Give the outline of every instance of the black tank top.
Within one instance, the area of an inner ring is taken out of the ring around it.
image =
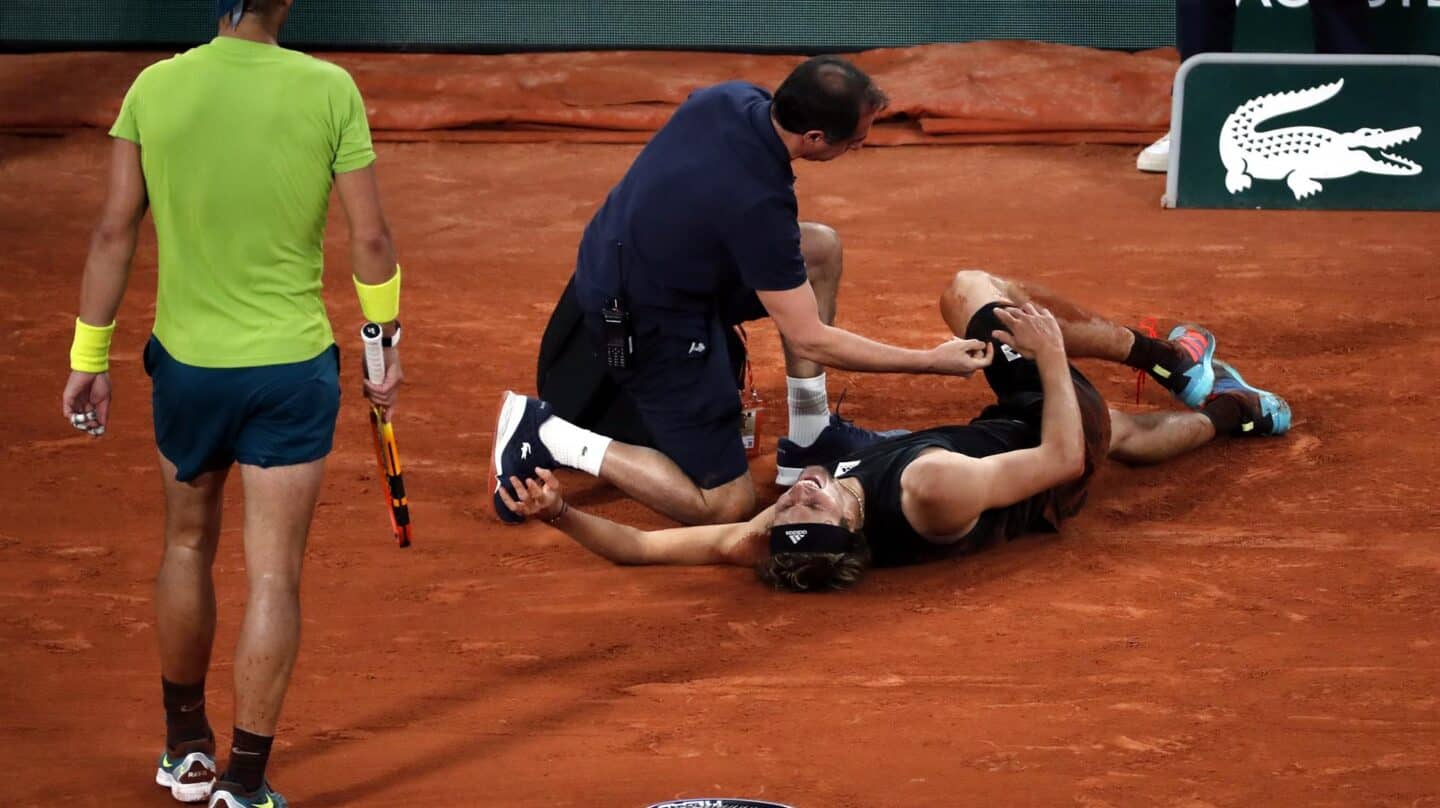
[[[953,544],[938,544],[921,537],[911,526],[901,510],[901,475],[920,453],[934,447],[976,458],[1037,446],[1041,437],[1038,423],[1000,415],[991,409],[969,425],[932,428],[879,442],[844,459],[833,468],[836,478],[855,478],[865,493],[865,521],[863,529],[871,548],[874,566],[901,566],[970,552],[999,538],[1008,539],[1025,532],[1054,532],[1062,515],[1067,517],[1073,513],[1055,514],[1056,490],[1046,491],[1014,505],[983,512],[972,531]]]

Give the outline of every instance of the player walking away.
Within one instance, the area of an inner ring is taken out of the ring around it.
[[[132,84],[114,127],[109,194],[87,258],[64,404],[65,415],[77,427],[98,437],[110,421],[109,345],[142,218],[148,206],[153,215],[160,255],[155,323],[143,360],[153,383],[153,417],[166,503],[164,554],[155,588],[167,741],[154,779],[179,800],[235,808],[282,808],[287,802],[265,782],[268,757],[300,641],[299,581],[307,536],[332,439],[339,404],[338,355],[321,295],[324,229],[330,191],[335,186],[348,219],[354,279],[365,317],[384,325],[387,374],[381,385],[365,384],[366,398],[387,410],[395,404],[402,373],[397,351],[400,272],[380,205],[369,129],[359,91],[345,70],[275,44],[293,0],[219,0],[219,35],[209,43],[150,66]],[[231,467],[238,462],[245,492],[244,540],[249,592],[234,661],[235,721],[229,765],[217,779],[214,735],[206,716],[204,690],[217,620],[212,568],[220,532],[223,488]]]
[[[884,440],[849,455],[831,467],[811,466],[778,501],[748,522],[641,532],[567,506],[555,475],[513,452],[504,453],[505,469],[517,496],[505,493],[506,505],[522,515],[540,517],[604,558],[620,564],[734,564],[754,566],[763,580],[792,592],[838,589],[852,585],[869,566],[896,566],[947,557],[1030,532],[1052,532],[1082,509],[1095,465],[1107,455],[1128,463],[1157,463],[1192,450],[1220,436],[1283,435],[1290,426],[1290,409],[1281,397],[1247,384],[1231,366],[1214,358],[1215,338],[1198,326],[1178,326],[1164,342],[1118,326],[1042,291],[974,271],[959,273],[941,298],[942,316],[957,334],[993,341],[997,354],[985,375],[998,400],[966,426],[944,426]],[[1068,355],[1105,359],[1146,370],[1193,411],[1130,415],[1109,408],[1084,376],[1068,364]],[[523,423],[511,441],[533,440],[543,423]]]
[[[729,336],[737,324],[769,316],[782,337],[787,375],[789,434],[777,453],[777,482],[789,484],[803,467],[879,438],[831,415],[826,384],[826,367],[873,372],[937,373],[967,376],[989,362],[981,343],[950,339],[924,351],[878,343],[833,325],[843,267],[842,245],[834,229],[798,220],[793,161],[832,161],[860,148],[888,99],[864,72],[842,59],[822,55],[798,65],[773,94],[746,82],[729,82],[695,91],[647,144],[586,227],[578,249],[575,273],[547,327],[540,358],[539,392],[568,417],[553,422],[542,447],[560,462],[596,475],[667,516],[688,524],[731,521],[754,513],[756,494],[740,432],[741,402],[737,392],[736,351]],[[609,397],[634,435],[609,430],[595,400]],[[501,410],[499,433],[524,416],[525,401],[513,398]],[[506,522],[522,521],[495,495],[494,508]]]

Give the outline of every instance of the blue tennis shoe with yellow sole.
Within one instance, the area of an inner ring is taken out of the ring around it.
[[[1211,398],[1227,395],[1237,397],[1242,404],[1244,416],[1235,434],[1239,436],[1276,436],[1285,434],[1291,426],[1291,411],[1287,402],[1276,394],[1247,384],[1238,371],[1222,360],[1214,360],[1215,378]]]

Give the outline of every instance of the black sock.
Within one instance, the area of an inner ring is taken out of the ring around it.
[[[1242,403],[1235,395],[1217,395],[1206,402],[1201,411],[1213,424],[1217,435],[1233,435],[1239,432],[1241,424],[1244,420],[1246,414]]]
[[[186,742],[208,739],[213,736],[205,713],[205,682],[203,678],[197,683],[184,685],[169,682],[162,677],[163,700],[166,716],[166,742],[168,747],[173,749]]]
[[[260,736],[236,727],[234,730],[232,748],[227,770],[220,780],[237,783],[248,793],[257,791],[264,784],[266,767],[274,736]]]
[[[1123,363],[1128,366],[1147,371],[1152,370],[1156,365],[1169,369],[1175,366],[1178,356],[1176,349],[1170,342],[1145,335],[1134,329],[1128,329],[1134,334],[1134,342],[1129,354]]]

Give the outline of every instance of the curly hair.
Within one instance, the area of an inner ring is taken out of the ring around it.
[[[769,555],[757,564],[755,569],[758,579],[778,590],[796,592],[838,591],[850,588],[861,578],[872,562],[872,555],[865,533],[858,532],[855,549],[845,553],[780,553]],[[848,524],[842,522],[842,527],[848,528]]]

